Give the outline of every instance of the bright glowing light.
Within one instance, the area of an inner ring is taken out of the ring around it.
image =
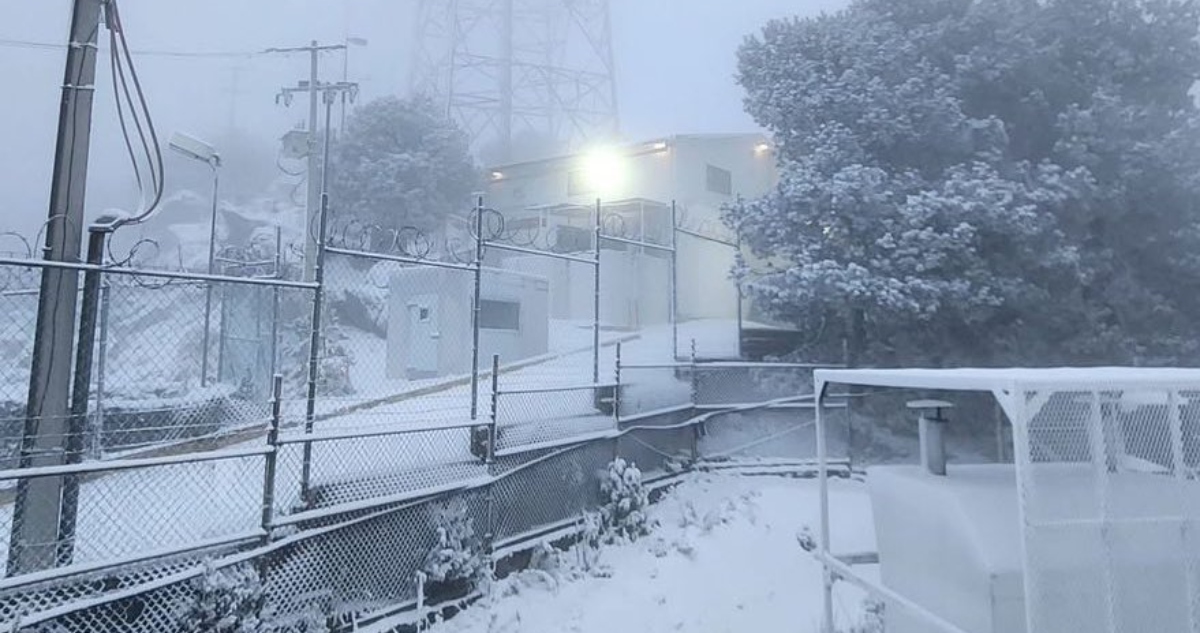
[[[614,195],[620,192],[626,181],[628,166],[626,157],[613,148],[598,148],[585,154],[583,161],[583,172],[589,189],[600,195]]]
[[[503,172],[497,171],[492,171],[491,176],[492,180],[497,181],[504,179],[505,176]]]
[[[666,141],[659,141],[649,144],[651,150],[657,151],[661,151],[667,149],[668,145]]]
[[[763,142],[755,145],[754,149],[757,154],[762,154],[767,152],[771,150],[771,145],[767,143]]]

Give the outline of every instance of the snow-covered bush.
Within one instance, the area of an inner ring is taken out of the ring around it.
[[[266,598],[258,572],[251,565],[242,565],[226,568],[218,568],[208,563],[204,574],[193,582],[194,600],[180,616],[177,622],[177,630],[181,633],[258,633],[267,627],[261,618]]]
[[[673,474],[677,474],[689,471],[693,467],[695,460],[690,450],[680,450],[665,460],[664,467],[667,472]]]
[[[598,512],[585,518],[585,539],[594,544],[604,542],[609,543],[619,540],[634,540],[649,533],[652,524],[646,513],[649,502],[649,496],[643,484],[641,471],[633,464],[619,457],[611,463],[601,477],[600,486],[606,502]]]
[[[457,581],[475,581],[484,576],[489,566],[487,558],[483,551],[482,541],[475,533],[473,518],[469,515],[469,507],[464,499],[454,499],[433,507],[432,516],[437,534],[437,541],[426,557],[422,570],[432,582],[445,583]]]

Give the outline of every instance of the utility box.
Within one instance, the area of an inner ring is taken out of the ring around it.
[[[1014,469],[1008,465],[950,466],[946,477],[934,476],[921,466],[881,466],[868,469],[867,482],[874,516],[882,584],[899,592],[970,633],[1019,633],[1025,631],[1025,618],[1020,525]],[[928,633],[930,625],[899,608],[888,611],[886,633]]]
[[[387,349],[387,373],[389,378],[415,380],[470,374],[474,339],[472,330],[474,281],[473,273],[451,269],[414,266],[393,273],[389,281]],[[546,354],[549,350],[549,290],[546,278],[494,269],[484,269],[480,305],[480,367],[489,368],[493,354],[498,354],[504,364]]]
[[[913,465],[871,468],[867,476],[877,535],[880,576],[888,601],[884,620],[889,633],[941,630],[933,622],[938,619],[968,633],[1200,632],[1200,369],[1106,367],[1102,368],[920,369],[816,370],[813,377],[818,395],[834,384],[918,390],[991,392],[1013,428],[1013,465],[950,465],[944,470]],[[837,562],[826,544],[818,554],[843,577],[855,576],[865,585],[876,584]]]

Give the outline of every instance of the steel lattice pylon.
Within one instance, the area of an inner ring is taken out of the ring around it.
[[[477,150],[499,163],[528,157],[532,154],[578,149],[586,143],[611,138],[618,132],[618,114],[608,0],[421,0],[417,22],[417,52],[410,85],[411,93],[432,98],[469,133]]]

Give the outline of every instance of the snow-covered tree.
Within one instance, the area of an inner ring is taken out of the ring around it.
[[[1200,119],[1189,91],[1200,73],[1200,46],[1196,39],[1200,5],[1193,0],[856,0],[842,12],[817,18],[773,21],[741,47],[738,63],[748,111],[776,137],[781,183],[769,195],[728,208],[725,221],[739,227],[746,244],[771,267],[765,275],[756,275],[750,289],[769,312],[795,323],[811,335],[813,354],[835,355],[847,341],[853,363],[949,363],[1174,362],[1196,358],[1200,277],[1195,255],[1200,248]]]
[[[439,115],[431,103],[423,100],[404,100],[394,97],[386,97],[359,106],[348,119],[346,132],[333,148],[331,171],[331,206],[336,217],[347,217],[393,229],[410,226],[429,231],[441,229],[442,220],[449,214],[470,209],[470,194],[478,188],[479,174],[469,153],[467,137],[453,122]]]

